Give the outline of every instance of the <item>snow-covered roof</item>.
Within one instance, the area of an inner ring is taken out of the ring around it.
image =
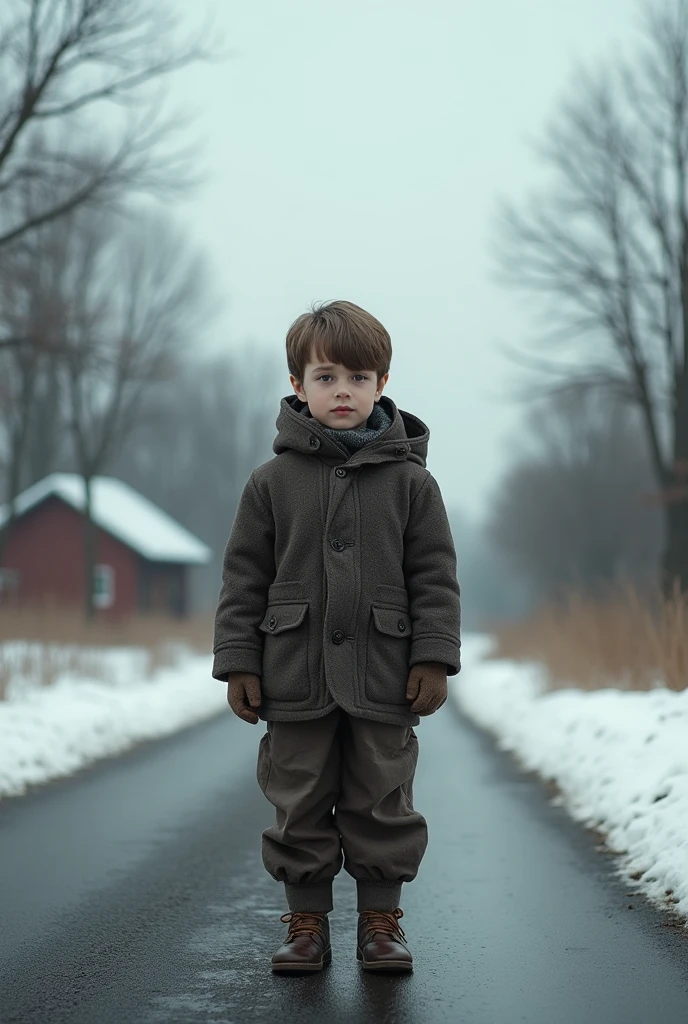
[[[99,476],[92,480],[92,513],[95,524],[149,560],[190,564],[205,564],[212,558],[212,550],[158,507],[122,481],[111,477]],[[20,494],[15,501],[16,515],[21,516],[50,496],[56,496],[80,512],[85,510],[85,489],[82,477],[77,474],[55,473],[46,477]],[[0,526],[7,520],[9,513],[8,505],[0,508]]]

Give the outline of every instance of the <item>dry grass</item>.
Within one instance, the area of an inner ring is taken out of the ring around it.
[[[528,621],[494,628],[497,642],[492,656],[520,660],[537,660],[545,665],[553,688],[570,685],[586,688],[596,688],[613,685],[625,689],[647,689],[659,684],[674,690],[684,690],[688,685],[688,595],[675,591],[670,599],[657,599],[653,606],[641,599],[635,590],[630,588],[614,598],[596,602],[573,593],[559,606],[547,605]]]
[[[150,676],[158,669],[174,663],[180,643],[203,654],[212,651],[212,621],[206,617],[183,620],[160,616],[139,616],[116,622],[97,621],[89,626],[78,611],[50,606],[33,609],[2,609],[0,616],[0,701],[5,697],[10,682],[18,677],[29,679],[40,685],[50,685],[61,675],[66,674],[108,680],[110,671],[104,651],[114,647],[136,647],[145,651],[145,675]],[[25,647],[15,641],[29,641]]]

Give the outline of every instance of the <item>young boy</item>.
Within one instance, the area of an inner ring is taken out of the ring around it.
[[[213,676],[228,683],[228,703],[243,721],[268,723],[259,748],[257,775],[261,789],[276,809],[276,823],[263,833],[262,858],[267,871],[286,888],[288,935],[271,960],[273,971],[318,971],[331,959],[328,913],[332,908],[332,880],[342,867],[357,881],[358,958],[367,970],[411,971],[413,960],[399,924],[401,884],[414,879],[427,844],[426,821],[411,802],[418,747],[413,725],[442,706],[447,697],[447,677],[460,671],[460,594],[452,536],[439,486],[425,466],[429,435],[427,425],[382,394],[391,361],[390,335],[376,318],[351,302],[337,301],[303,314],[290,326],[285,343],[293,393],[281,399],[273,458],[255,469],[244,487],[224,556],[223,580],[216,617]]]

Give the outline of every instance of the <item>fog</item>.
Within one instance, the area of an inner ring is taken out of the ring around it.
[[[391,332],[394,354],[387,392],[399,406],[424,418],[431,430],[428,467],[437,477],[447,501],[474,515],[482,511],[493,484],[506,466],[524,409],[513,400],[514,366],[505,360],[499,345],[527,340],[531,326],[527,301],[497,282],[492,254],[497,235],[495,219],[499,196],[517,196],[536,186],[541,171],[532,147],[578,64],[612,53],[615,39],[629,40],[638,15],[632,0],[557,2],[530,0],[387,2],[356,0],[338,5],[305,0],[257,0],[250,4],[200,0],[190,9],[178,0],[190,26],[212,14],[231,54],[223,64],[191,68],[177,75],[169,91],[196,113],[194,127],[205,142],[197,160],[205,182],[178,210],[208,252],[224,309],[209,333],[209,344],[218,350],[259,344],[274,356],[277,398],[291,392],[284,354],[284,336],[289,323],[315,300],[351,299],[378,316]],[[266,387],[262,368],[255,387]]]

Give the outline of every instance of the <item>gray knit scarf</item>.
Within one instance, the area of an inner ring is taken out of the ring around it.
[[[354,429],[339,429],[321,426],[325,433],[335,441],[341,443],[351,454],[378,438],[392,424],[392,419],[380,403],[376,402],[367,420]],[[300,413],[312,418],[310,411],[306,404]]]

